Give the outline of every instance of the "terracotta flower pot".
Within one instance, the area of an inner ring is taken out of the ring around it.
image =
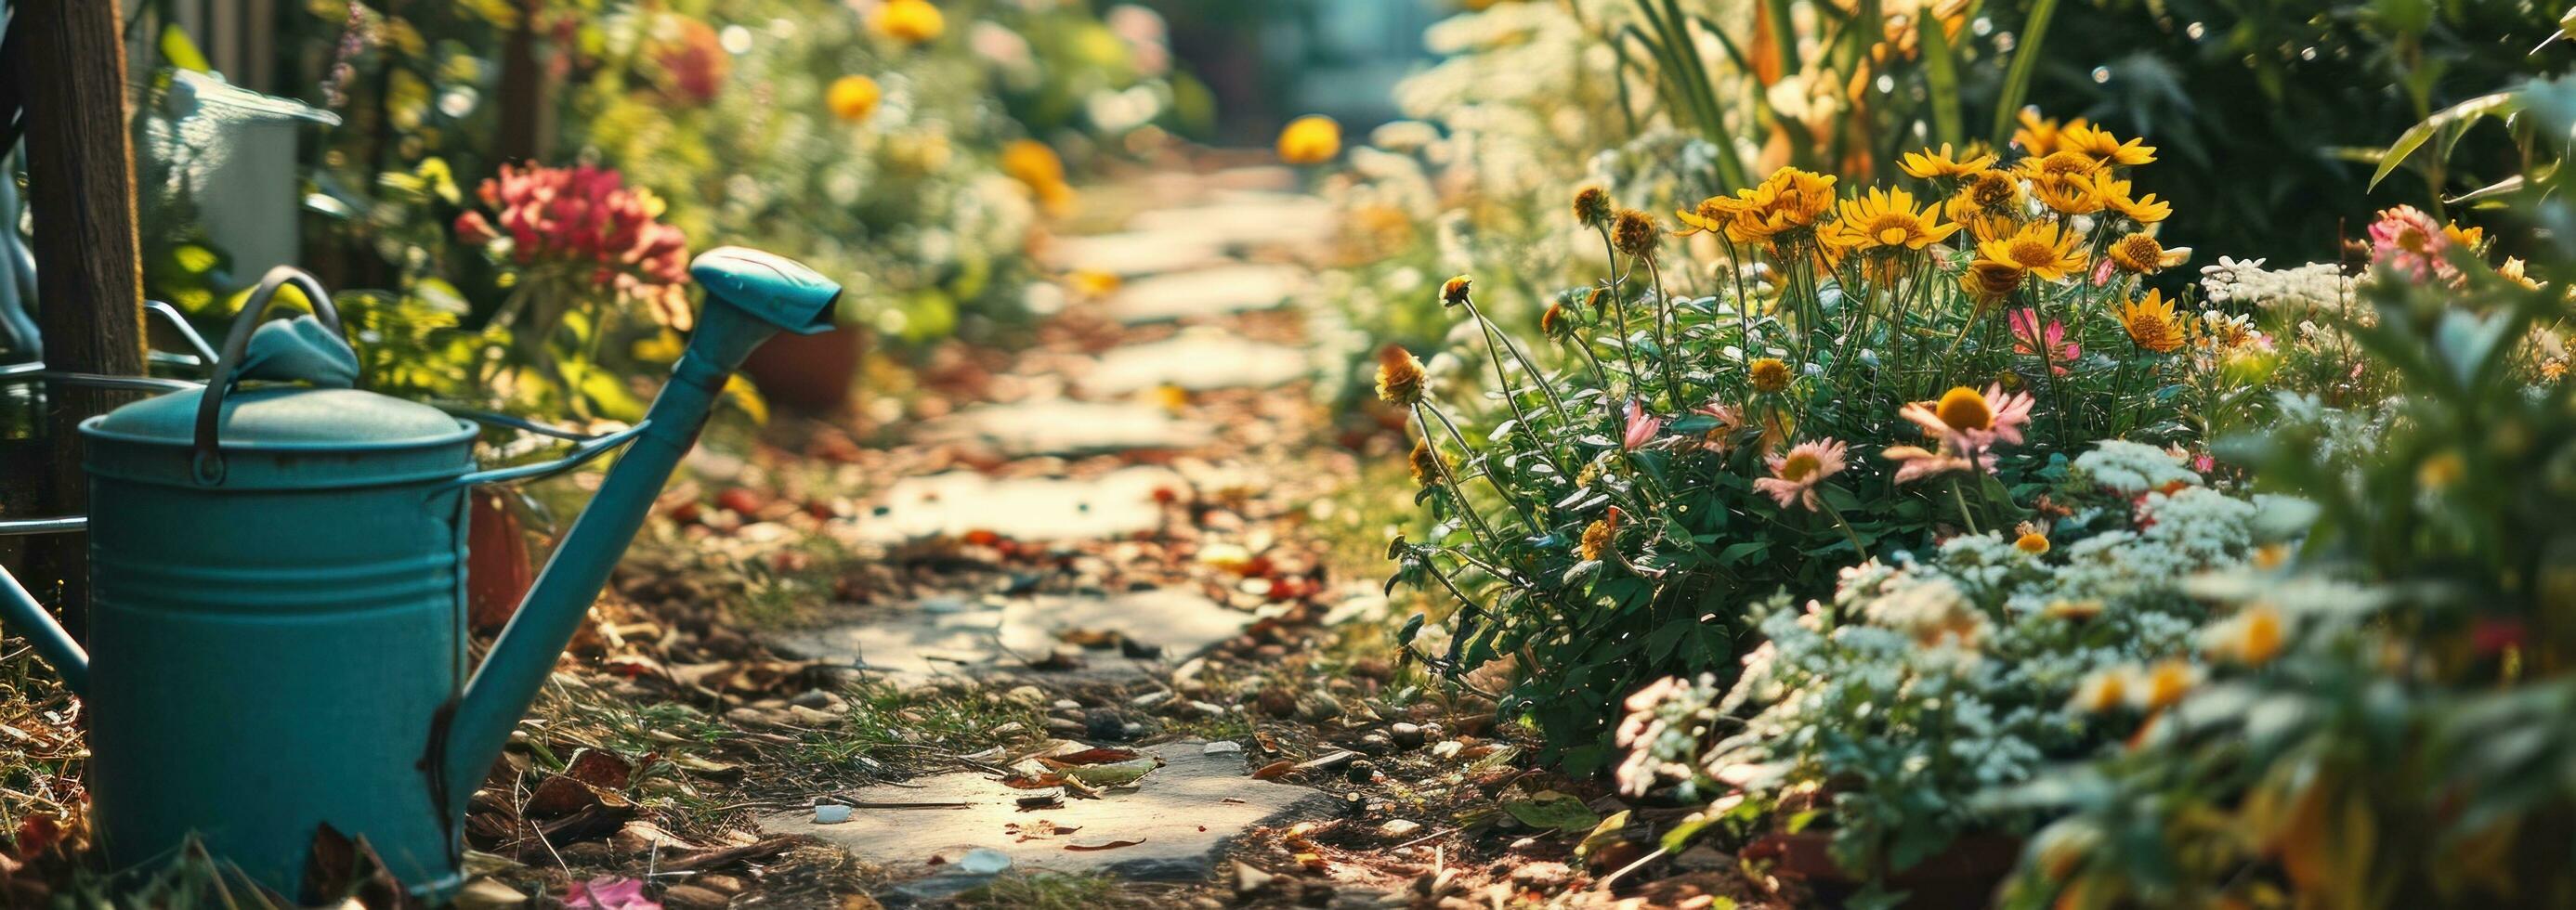
[[[2022,849],[2022,839],[1995,833],[1974,833],[1962,836],[1942,851],[1888,877],[1886,887],[1909,894],[1902,906],[1911,910],[1971,910],[1991,905],[1996,890],[2016,866]],[[1765,834],[1746,849],[1745,856],[1774,859],[1776,874],[1806,881],[1823,896],[1838,897],[1861,888],[1866,878],[1843,869],[1830,855],[1830,832],[1810,832]]]
[[[769,402],[779,406],[812,413],[836,413],[849,402],[864,348],[864,331],[850,326],[837,326],[829,331],[813,335],[779,334],[754,350],[742,368]]]
[[[468,619],[473,630],[480,632],[496,631],[508,623],[534,581],[534,570],[524,525],[508,494],[494,489],[474,489],[469,495],[467,578]]]

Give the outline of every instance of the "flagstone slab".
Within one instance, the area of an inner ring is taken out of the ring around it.
[[[1272,193],[1225,193],[1209,204],[1147,211],[1136,215],[1129,223],[1130,230],[1150,233],[1173,232],[1211,239],[1221,244],[1252,247],[1310,245],[1329,241],[1337,229],[1340,217],[1331,204],[1313,196]]]
[[[993,478],[974,472],[960,471],[906,478],[890,485],[878,499],[875,511],[849,524],[854,541],[888,543],[933,536],[958,536],[978,530],[1026,541],[1082,540],[1120,537],[1160,527],[1163,509],[1154,499],[1158,490],[1185,490],[1188,484],[1178,473],[1162,467],[1136,466],[1089,478]]]
[[[1097,396],[1118,396],[1163,386],[1174,386],[1192,391],[1233,388],[1272,388],[1308,377],[1314,370],[1305,353],[1294,347],[1253,341],[1223,332],[1192,330],[1165,340],[1116,348],[1102,354],[1093,368],[1079,377],[1076,384],[1085,392]]]
[[[1254,617],[1185,589],[1152,589],[1094,595],[1046,595],[1027,597],[932,596],[885,617],[812,629],[781,632],[770,636],[771,644],[784,652],[880,676],[898,684],[915,685],[938,677],[1023,678],[1032,682],[1134,682],[1241,633]],[[1084,648],[1078,668],[1034,669],[1029,663],[1047,659],[1072,631],[1117,634],[1136,647]]]
[[[1213,439],[1213,430],[1205,424],[1180,420],[1164,408],[1142,403],[1083,402],[1056,397],[1005,404],[979,405],[921,427],[918,439],[934,442],[981,442],[1008,456],[1073,455],[1148,450],[1181,450],[1205,445]]]
[[[1152,323],[1194,317],[1218,316],[1279,307],[1311,287],[1312,274],[1303,268],[1288,265],[1240,264],[1145,277],[1128,283],[1109,297],[1105,304],[1112,317],[1126,324]]]
[[[1192,270],[1226,262],[1224,238],[1185,228],[1137,231],[1058,238],[1049,243],[1042,258],[1057,269],[1101,272],[1124,277]]]
[[[843,848],[861,860],[883,867],[899,885],[878,897],[890,903],[934,900],[978,885],[993,877],[956,871],[965,852],[981,848],[999,851],[1010,859],[1011,873],[1106,874],[1139,881],[1200,881],[1213,875],[1229,844],[1253,827],[1326,815],[1338,801],[1321,791],[1301,786],[1252,780],[1242,752],[1208,754],[1202,741],[1179,741],[1143,748],[1167,762],[1132,787],[1107,791],[1097,799],[1066,799],[1059,808],[1022,812],[1016,801],[1042,791],[1013,789],[981,773],[958,773],[845,792],[853,802],[964,803],[967,808],[855,809],[846,823],[818,824],[811,809],[763,816],[758,823],[767,835],[808,835]],[[1135,843],[1103,849],[1067,849],[1130,842]]]

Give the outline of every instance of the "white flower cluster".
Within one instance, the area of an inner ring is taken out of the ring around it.
[[[2176,483],[2195,485],[2200,482],[2199,476],[2184,466],[2179,457],[2158,447],[2122,440],[2104,440],[2074,460],[2074,466],[2100,485],[2126,495],[2135,495]]]
[[[2239,260],[2222,256],[2217,263],[2201,268],[2203,295],[2213,304],[2234,303],[2297,315],[2344,312],[2355,299],[2356,278],[2345,275],[2335,263],[2313,263],[2283,270],[2264,269],[2265,259]]]
[[[1939,842],[1980,822],[1969,798],[1986,788],[2026,780],[2046,762],[2079,756],[2126,731],[2069,709],[2079,687],[2102,671],[2192,650],[2207,611],[2182,590],[2190,578],[2245,565],[2261,535],[2255,503],[2211,490],[2174,455],[2143,445],[2107,441],[2077,460],[2083,476],[2101,485],[2103,508],[2132,508],[2130,527],[2101,532],[2035,556],[1997,532],[1952,538],[1928,556],[1875,560],[1844,570],[1833,599],[1793,609],[1784,604],[1759,621],[1767,643],[1747,658],[1745,672],[1729,690],[1670,679],[1634,698],[1620,742],[1632,750],[1619,781],[1632,794],[1677,781],[1688,794],[1719,786],[1764,801],[1834,780],[1836,819],[1853,838],[1927,837]]]

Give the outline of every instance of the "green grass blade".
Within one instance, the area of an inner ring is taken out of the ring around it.
[[[1999,150],[2009,141],[2017,114],[2024,104],[2058,0],[2036,0],[2016,47],[1998,103],[1991,142]]]

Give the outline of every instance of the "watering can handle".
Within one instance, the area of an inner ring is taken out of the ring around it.
[[[219,451],[218,427],[222,403],[234,383],[252,336],[280,288],[292,284],[305,296],[323,327],[335,334],[344,333],[339,315],[327,292],[313,276],[292,266],[280,265],[272,268],[244,303],[228,331],[199,404],[195,424],[192,467],[200,483],[220,482],[224,468]]]

